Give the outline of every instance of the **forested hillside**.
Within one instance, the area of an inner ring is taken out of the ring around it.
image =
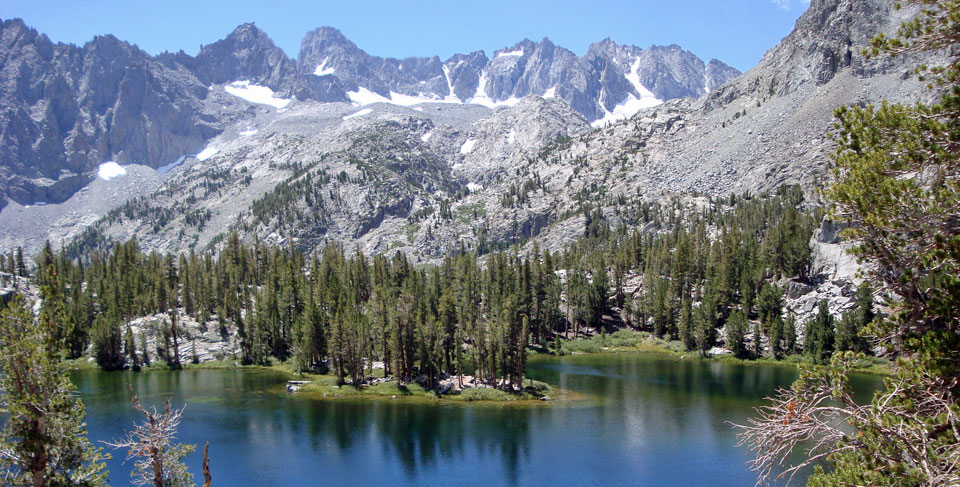
[[[835,328],[826,308],[805,327],[784,311],[784,296],[776,283],[783,277],[810,280],[810,236],[821,219],[819,209],[805,203],[801,189],[791,185],[772,194],[742,195],[716,200],[703,196],[675,197],[662,204],[642,203],[633,208],[645,231],[609,227],[597,209],[588,209],[583,237],[559,253],[543,251],[536,245],[489,254],[480,259],[473,252],[453,252],[437,266],[413,266],[400,251],[391,256],[347,254],[335,243],[310,256],[291,246],[245,245],[233,233],[216,252],[161,255],[141,252],[135,239],[115,246],[111,252],[73,260],[46,247],[37,258],[35,278],[43,298],[41,317],[57,322],[58,340],[71,358],[93,352],[99,365],[107,369],[138,368],[151,361],[165,361],[175,367],[190,359],[183,346],[195,331],[183,326],[183,320],[239,337],[238,359],[245,363],[294,360],[296,370],[332,370],[341,381],[362,382],[375,361],[384,363],[385,373],[407,381],[422,373],[431,384],[439,374],[472,374],[502,385],[518,383],[523,376],[528,347],[560,351],[560,340],[612,332],[624,328],[646,331],[656,337],[680,341],[686,349],[706,354],[720,342],[738,357],[770,355],[777,358],[799,351],[798,330],[808,330],[807,350],[815,360],[823,360],[835,347],[867,351],[857,332],[868,319],[859,316],[872,310],[869,291],[860,291],[857,308]],[[154,347],[148,347],[143,329],[137,337],[129,323],[135,318],[159,314],[165,317]],[[11,273],[25,273],[16,255],[3,256],[2,267]]]

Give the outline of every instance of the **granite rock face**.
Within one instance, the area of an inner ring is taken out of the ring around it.
[[[296,63],[288,58],[282,50],[274,45],[273,41],[261,30],[253,24],[242,24],[224,39],[202,47],[196,57],[191,59],[181,56],[193,69],[200,81],[206,85],[226,83],[244,79],[261,86],[266,86],[281,94],[291,95],[297,72]]]
[[[629,101],[631,97],[662,101],[677,98],[698,97],[740,75],[739,71],[715,60],[708,65],[691,53],[675,45],[665,47],[653,46],[646,50],[633,46],[618,45],[609,39],[591,46],[586,55],[581,57],[547,39],[537,42],[526,39],[511,47],[497,50],[490,59],[481,51],[468,54],[458,54],[443,62],[438,57],[397,59],[374,57],[363,51],[334,28],[324,27],[308,33],[301,45],[298,61],[300,73],[335,78],[346,92],[365,89],[388,99],[397,94],[451,101],[480,103],[489,105],[510,104],[528,95],[562,98],[590,121],[601,119],[618,106]]]
[[[94,48],[50,47],[68,60],[111,47],[124,54],[123,89],[76,87],[87,78],[64,68],[63,83],[48,85],[77,98],[49,111],[76,122],[48,122],[51,126],[94,127],[103,140],[137,140],[136,122],[116,128],[115,120],[135,120],[133,86],[150,101],[184,95],[182,104],[161,112],[145,111],[150,120],[165,120],[185,105],[197,108],[181,112],[200,121],[184,123],[186,133],[206,125],[213,134],[170,153],[196,154],[204,146],[217,154],[203,160],[192,158],[166,176],[158,192],[132,200],[121,212],[88,225],[86,234],[61,227],[54,235],[74,235],[94,245],[136,237],[145,249],[169,251],[215,246],[233,229],[243,237],[313,250],[332,240],[370,254],[402,251],[416,261],[435,261],[460,249],[487,251],[535,238],[543,248],[558,250],[583,233],[597,213],[611,225],[658,231],[629,219],[638,202],[691,196],[691,211],[702,211],[707,197],[771,190],[783,184],[801,184],[810,195],[822,179],[832,146],[828,135],[836,106],[891,100],[909,102],[928,95],[921,82],[909,76],[915,59],[863,59],[858,53],[877,32],[893,33],[910,12],[894,11],[893,0],[814,0],[793,31],[753,69],[723,84],[723,79],[738,73],[717,60],[704,63],[676,46],[641,49],[601,40],[580,57],[548,41],[525,41],[493,53],[399,60],[371,57],[334,29],[322,28],[307,35],[296,63],[282,57],[253,26],[242,26],[218,47],[207,46],[195,59],[181,53],[151,58],[116,40]],[[28,82],[21,89],[8,62],[1,67],[4,93],[16,93],[24,116],[36,123],[21,128],[39,131],[50,100]],[[235,76],[272,90],[279,97],[298,99],[281,109],[247,102],[224,91]],[[849,273],[835,242],[821,242],[824,272]],[[52,66],[40,48],[29,43],[16,54],[30,59],[16,66]],[[603,125],[595,123],[629,104],[637,114]],[[75,174],[88,174],[107,152],[76,165]],[[24,150],[39,151],[47,137],[79,143],[55,130]],[[222,64],[222,71],[204,71],[197,59],[208,56]],[[57,61],[85,73],[96,63]],[[88,151],[102,147],[100,138],[86,137]],[[21,169],[39,174],[40,163]],[[3,45],[15,45],[4,31]],[[30,70],[27,80],[43,79]]]
[[[370,56],[332,27],[320,28],[305,35],[297,61],[291,59],[252,23],[239,26],[223,40],[202,47],[196,57],[182,52],[151,55],[110,35],[98,37],[81,47],[52,42],[17,19],[0,24],[0,194],[0,209],[9,198],[21,204],[64,201],[91,180],[98,164],[111,160],[160,167],[201,151],[213,137],[238,121],[249,118],[254,106],[223,95],[223,86],[239,81],[272,90],[275,98],[350,103],[358,94],[373,93],[387,103],[399,96],[458,103],[471,102],[492,107],[512,103],[530,94],[561,97],[590,121],[600,119],[633,96],[643,96],[627,77],[637,75],[659,100],[702,95],[710,85],[721,83],[739,74],[731,68],[708,71],[701,60],[675,46],[645,50],[609,43],[610,49],[581,58],[545,39],[538,43],[526,40],[489,58],[482,51],[456,55],[443,62],[438,57],[397,59]],[[625,50],[644,59],[636,73],[629,71],[631,59],[620,54],[619,65],[609,56]]]
[[[134,46],[110,36],[97,37],[82,47],[54,43],[16,19],[0,23],[0,187],[7,197],[22,203],[63,201],[92,178],[92,173],[102,161],[145,162],[158,166],[172,161],[186,153],[195,153],[203,148],[204,141],[222,132],[223,122],[203,107],[208,89],[185,66],[156,60]]]

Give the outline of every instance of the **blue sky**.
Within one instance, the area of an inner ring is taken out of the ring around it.
[[[110,33],[151,53],[182,50],[194,55],[200,46],[221,39],[242,22],[255,22],[291,57],[296,57],[303,34],[315,28],[329,25],[339,29],[358,46],[373,55],[395,57],[439,55],[443,60],[455,53],[483,49],[490,55],[495,49],[510,46],[524,38],[539,40],[545,37],[581,55],[591,43],[609,37],[619,43],[647,47],[652,44],[678,44],[706,60],[717,58],[744,71],[754,66],[764,52],[789,33],[800,14],[806,9],[810,0],[622,0],[488,1],[484,2],[380,0],[346,2],[245,0],[224,1],[142,0],[112,1],[66,0],[3,0],[0,4],[0,19],[19,17],[55,41],[82,44],[96,35]]]

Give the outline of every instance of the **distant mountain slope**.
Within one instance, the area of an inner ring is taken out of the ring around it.
[[[606,41],[582,58],[545,40],[539,43],[524,41],[489,58],[482,52],[454,56],[442,63],[438,58],[386,59],[368,55],[333,28],[321,28],[306,35],[297,61],[290,59],[255,24],[243,24],[222,40],[203,47],[195,57],[182,52],[152,56],[112,36],[100,36],[80,47],[54,42],[17,20],[6,20],[0,26],[0,209],[9,198],[21,204],[64,201],[92,179],[98,165],[109,160],[160,167],[200,152],[212,138],[271,104],[280,109],[290,100],[367,104],[378,101],[409,106],[425,102],[474,103],[491,108],[512,103],[529,94],[561,97],[591,121],[624,118],[642,107],[675,97],[699,96],[740,73],[715,60],[707,64],[676,46],[643,50]]]
[[[771,189],[785,183],[801,183],[810,195],[822,180],[832,146],[828,136],[836,106],[884,101],[913,101],[928,94],[910,70],[920,59],[864,59],[859,52],[877,32],[893,32],[910,12],[894,11],[893,0],[814,0],[791,34],[768,52],[758,66],[721,87],[699,78],[700,66],[689,69],[688,54],[675,47],[640,50],[603,41],[579,58],[547,42],[522,42],[487,59],[483,53],[457,57],[453,63],[430,58],[400,61],[369,57],[330,28],[309,34],[296,65],[298,79],[322,80],[331,93],[341,93],[355,103],[290,102],[303,83],[283,84],[292,61],[270,63],[273,46],[253,31],[231,36],[242,49],[204,48],[205,57],[240,52],[226,57],[224,73],[205,73],[204,84],[231,78],[242,65],[260,73],[244,83],[225,83],[207,91],[208,104],[220,104],[222,132],[206,141],[202,153],[172,170],[158,191],[127,204],[83,231],[90,219],[63,218],[52,230],[38,228],[33,243],[52,236],[65,242],[82,233],[75,248],[91,248],[137,236],[144,248],[171,251],[216,246],[233,229],[249,242],[256,239],[314,249],[331,240],[374,254],[401,250],[417,261],[433,261],[461,247],[486,252],[535,237],[544,248],[557,249],[581,235],[601,217],[612,226],[642,226],[636,211],[644,201],[662,201],[681,193],[697,192],[718,196]],[[609,72],[625,73],[621,82],[610,74],[596,92],[605,113],[616,113],[602,104],[607,92],[622,92],[638,111],[634,116],[599,127],[573,103],[558,94],[577,79],[555,78],[550,66],[567,73],[600,65]],[[700,86],[705,97],[676,99],[644,109],[645,100]],[[673,65],[671,77],[645,78],[643,65]],[[200,72],[186,60],[169,62],[178,72]],[[424,103],[429,94],[423,86],[435,86],[436,103]],[[707,63],[702,72],[725,69],[719,63]],[[230,92],[265,103],[251,105]],[[17,208],[19,217],[28,219],[31,209]],[[7,213],[0,211],[0,229]]]

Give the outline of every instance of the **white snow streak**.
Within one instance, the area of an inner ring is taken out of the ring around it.
[[[657,106],[664,102],[658,99],[655,95],[642,84],[639,78],[639,69],[640,59],[637,58],[631,68],[631,72],[625,75],[626,79],[632,84],[636,91],[641,95],[638,99],[633,93],[629,94],[626,100],[615,106],[613,111],[607,111],[604,117],[593,122],[591,125],[595,127],[600,127],[616,121],[625,119],[632,116],[642,109]]]
[[[428,131],[427,133],[423,134],[420,138],[422,142],[428,142],[431,137],[432,137],[433,133],[432,131]]]
[[[419,96],[407,95],[394,92],[390,92],[390,97],[385,97],[369,90],[361,86],[356,92],[347,92],[348,96],[354,104],[361,106],[377,103],[385,103],[399,106],[410,107],[424,103],[460,103],[460,101],[454,97],[441,98],[437,96]]]
[[[523,56],[524,52],[522,48],[514,51],[504,52],[499,53],[494,57],[502,57],[519,56]]]
[[[375,103],[383,103],[406,107],[413,107],[420,104],[429,103],[462,104],[474,104],[484,106],[491,109],[503,106],[513,106],[520,102],[520,98],[512,97],[506,100],[495,101],[488,96],[485,91],[486,77],[486,72],[482,71],[477,90],[474,96],[462,102],[453,92],[453,87],[448,69],[444,67],[444,74],[446,78],[450,94],[444,97],[432,94],[428,95],[407,95],[390,91],[389,98],[376,93],[364,87],[359,87],[358,91],[346,93],[354,105],[363,106]]]
[[[511,129],[508,134],[507,139],[507,143],[512,145],[515,141],[516,135],[516,131],[515,129]]]
[[[465,101],[470,104],[475,104],[485,106],[492,109],[501,106],[512,106],[518,103],[521,99],[514,97],[512,97],[506,100],[496,101],[490,98],[485,91],[487,76],[486,71],[482,70],[479,78],[477,90],[473,97]]]
[[[466,185],[468,190],[471,192],[475,192],[483,190],[483,186],[479,184],[470,182]]]
[[[469,154],[473,150],[476,143],[476,139],[469,139],[464,142],[460,149],[460,154]]]
[[[352,114],[344,116],[341,118],[345,121],[353,118],[362,116],[371,113],[373,110],[369,108],[364,108]]]
[[[544,99],[548,99],[556,97],[556,88],[555,86],[546,90],[546,91],[543,96]]]
[[[245,80],[241,80],[229,84],[224,87],[225,91],[230,94],[241,98],[252,103],[265,104],[281,109],[287,106],[291,100],[275,97],[273,92],[270,88],[253,84]]]
[[[454,102],[458,103],[460,102],[459,98],[455,95],[454,90],[452,76],[447,66],[445,64],[442,69],[447,85],[449,93],[445,99]],[[457,65],[458,66],[463,63],[462,59]]]
[[[241,131],[237,134],[241,136],[241,137],[245,137],[254,135],[258,133],[258,129],[247,129],[249,130]]]
[[[333,75],[336,69],[332,67],[326,67],[326,63],[331,59],[327,56],[320,65],[318,65],[314,73],[317,76]]]

